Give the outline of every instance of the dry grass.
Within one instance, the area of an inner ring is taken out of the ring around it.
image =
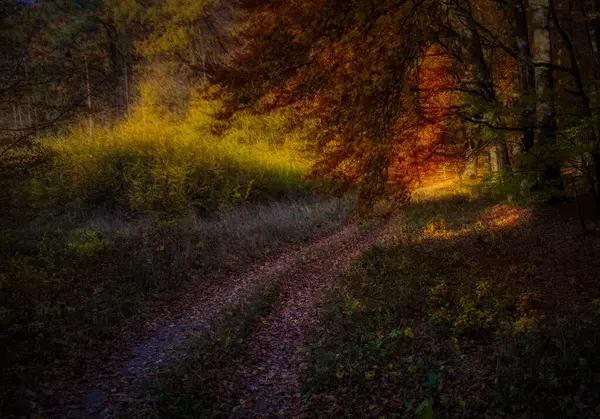
[[[3,380],[0,387],[3,412],[23,413],[28,411],[22,400],[32,399],[27,392],[37,388],[34,378],[41,379],[45,375],[72,373],[84,359],[104,347],[97,342],[111,340],[123,320],[142,310],[156,298],[176,298],[191,278],[202,278],[205,273],[237,268],[261,258],[285,245],[334,228],[344,222],[351,207],[346,202],[334,199],[308,197],[295,200],[260,205],[252,204],[215,213],[209,217],[202,217],[192,212],[181,218],[171,221],[147,217],[132,220],[121,214],[98,210],[94,214],[68,213],[51,221],[35,221],[25,228],[5,232],[0,253],[0,288],[3,299],[0,314]],[[19,377],[19,385],[10,384],[15,377]]]

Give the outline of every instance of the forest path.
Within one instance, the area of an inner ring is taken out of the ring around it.
[[[134,402],[135,392],[141,383],[153,377],[160,365],[169,362],[176,362],[181,353],[178,349],[190,338],[210,325],[215,313],[237,301],[261,279],[268,278],[281,283],[281,290],[276,307],[267,319],[268,327],[257,331],[247,339],[247,345],[241,360],[224,373],[220,391],[230,416],[241,417],[256,415],[268,416],[270,412],[286,412],[286,417],[296,407],[299,400],[298,376],[305,364],[308,354],[303,348],[307,331],[315,320],[316,302],[348,267],[354,257],[382,239],[388,224],[359,225],[352,222],[331,233],[306,242],[293,245],[276,255],[220,280],[212,286],[199,286],[197,291],[188,293],[176,307],[145,325],[134,344],[127,350],[117,354],[98,371],[94,369],[82,380],[85,391],[79,394],[80,402],[69,406],[68,410],[60,412],[60,417],[116,417]],[[244,396],[248,399],[249,405],[239,405]]]
[[[302,258],[288,265],[283,277],[279,301],[264,323],[246,341],[245,348],[238,360],[222,373],[219,391],[223,401],[220,410],[228,417],[302,417],[300,388],[302,376],[308,366],[309,356],[309,333],[317,319],[317,303],[348,268],[354,258],[373,245],[384,240],[389,230],[389,224],[382,223],[362,231],[354,225],[328,238],[304,254]]]

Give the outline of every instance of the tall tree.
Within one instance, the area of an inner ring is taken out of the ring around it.
[[[525,103],[523,117],[520,121],[525,130],[522,135],[521,146],[522,150],[526,152],[533,147],[535,139],[535,135],[532,118],[535,112],[535,105],[532,100],[532,95],[535,91],[535,74],[530,46],[529,28],[527,15],[524,0],[512,0],[511,6],[514,18],[515,36],[518,53],[519,68],[520,74],[519,74],[522,93]]]
[[[550,0],[530,0],[530,5],[532,12],[533,42],[533,58],[535,62],[535,79],[537,100],[536,105],[536,121],[538,126],[536,131],[537,139],[540,145],[545,146],[552,143],[555,129],[555,110],[553,94],[554,83],[552,63],[552,53],[550,31]]]
[[[321,121],[315,144],[321,157],[315,172],[360,184],[361,201],[367,205],[389,185],[389,167],[404,168],[396,171],[400,195],[406,193],[405,186],[418,179],[415,171],[420,159],[429,153],[424,142],[415,142],[415,129],[429,122],[417,111],[418,103],[415,99],[418,60],[428,48],[431,30],[431,19],[439,12],[437,2],[428,0],[386,0],[347,2],[336,0],[292,0],[258,4],[252,1],[242,2],[242,18],[247,21],[241,34],[245,40],[226,71],[221,73],[221,80],[232,88],[241,104],[250,103],[262,98],[264,106],[298,105],[300,111]]]

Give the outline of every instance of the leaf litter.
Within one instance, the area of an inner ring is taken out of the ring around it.
[[[300,404],[300,382],[298,378],[308,365],[307,332],[315,320],[317,300],[327,292],[335,281],[347,268],[354,257],[377,242],[383,240],[388,224],[366,225],[350,223],[337,231],[311,241],[290,246],[284,251],[244,270],[209,281],[203,281],[203,285],[190,291],[184,298],[163,310],[156,310],[157,316],[140,324],[132,323],[131,328],[123,333],[124,342],[113,353],[91,363],[82,378],[63,393],[62,398],[72,402],[66,407],[47,412],[52,416],[69,417],[117,417],[125,411],[133,412],[136,391],[142,383],[151,379],[162,366],[175,364],[182,356],[181,347],[193,336],[209,326],[215,315],[241,297],[261,278],[272,278],[281,282],[281,294],[274,310],[263,320],[260,328],[247,339],[240,360],[223,372],[221,388],[213,390],[221,392],[222,406],[227,415],[240,416],[290,415]]]

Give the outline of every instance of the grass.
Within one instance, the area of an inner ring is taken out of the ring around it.
[[[210,272],[236,269],[263,257],[287,244],[306,239],[317,233],[327,231],[343,222],[351,206],[340,200],[320,198],[303,198],[298,200],[259,205],[248,205],[213,214],[209,219],[190,213],[187,217],[171,221],[152,219],[130,220],[102,210],[90,216],[69,214],[50,223],[37,221],[25,229],[4,233],[0,263],[0,287],[3,297],[0,321],[1,326],[3,383],[2,400],[7,411],[18,406],[8,406],[19,398],[15,392],[37,386],[31,379],[49,372],[48,365],[76,371],[83,360],[73,354],[89,354],[104,348],[98,342],[112,340],[119,324],[157,299],[167,300],[186,290],[190,281],[200,279]]]
[[[208,329],[200,333],[181,349],[182,357],[175,363],[162,368],[156,378],[149,382],[140,394],[141,404],[148,412],[140,415],[138,403],[136,416],[167,417],[218,417],[222,415],[219,392],[215,391],[218,387],[222,372],[227,366],[235,363],[238,356],[244,347],[244,341],[264,320],[273,308],[279,295],[280,282],[264,278],[239,301],[222,310]]]
[[[150,310],[157,301],[169,301],[212,272],[238,269],[290,244],[327,231],[344,222],[352,206],[346,201],[315,196],[305,176],[310,164],[299,144],[299,133],[288,129],[285,115],[256,116],[240,112],[225,122],[219,119],[219,103],[194,96],[184,113],[170,113],[142,102],[129,118],[109,128],[95,127],[92,136],[85,130],[76,128],[41,139],[38,148],[25,151],[39,157],[18,178],[2,185],[10,189],[0,225],[0,360],[0,403],[3,413],[17,415],[29,414],[32,402],[43,403],[44,398],[35,393],[49,377],[79,375],[87,360],[110,347],[123,321]]]
[[[600,321],[597,253],[600,249],[600,239],[596,234],[582,235],[573,208],[564,208],[542,207],[527,209],[497,202],[465,190],[461,192],[423,193],[418,202],[406,210],[403,222],[398,224],[395,242],[366,252],[322,306],[320,324],[312,338],[312,369],[305,388],[310,411],[321,417],[490,417],[586,417],[598,413],[594,410],[600,404],[599,357],[596,349],[600,336]]]

